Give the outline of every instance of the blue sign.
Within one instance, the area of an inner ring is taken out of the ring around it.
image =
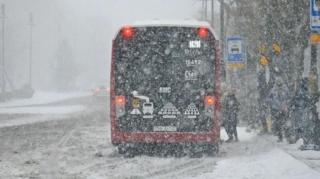
[[[227,38],[227,49],[226,47],[227,53],[227,62],[242,62],[244,61],[243,48],[243,38],[241,37],[230,37],[232,38]]]
[[[320,0],[310,0],[310,24],[311,30],[320,30]]]

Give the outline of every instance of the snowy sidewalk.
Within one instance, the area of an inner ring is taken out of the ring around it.
[[[250,179],[258,178],[279,179],[306,179],[304,178],[320,179],[319,165],[306,163],[306,160],[310,162],[309,160],[320,161],[320,152],[312,151],[299,151],[298,148],[299,144],[290,145],[285,142],[281,144],[276,143],[277,139],[275,136],[257,136],[257,132],[246,133],[246,127],[237,127],[240,142],[224,143],[221,146],[221,152],[227,151],[226,158],[217,162],[216,167],[213,171],[197,175],[196,179],[211,179],[215,178],[224,179],[241,179],[245,178]],[[221,138],[225,140],[228,138],[223,127],[221,133]],[[190,179],[194,177],[186,178],[184,179]]]
[[[263,138],[265,139],[277,147],[281,149],[296,159],[304,163],[310,167],[311,168],[320,172],[320,151],[310,150],[306,150],[302,151],[299,149],[298,148],[303,144],[303,140],[302,139],[298,140],[295,144],[288,144],[286,141],[282,143],[276,143],[277,137],[271,136],[264,136]]]

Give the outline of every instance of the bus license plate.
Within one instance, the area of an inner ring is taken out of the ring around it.
[[[173,132],[177,131],[177,130],[176,126],[154,126],[154,132]]]

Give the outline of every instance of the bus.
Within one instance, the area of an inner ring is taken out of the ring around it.
[[[214,155],[219,151],[220,133],[220,73],[219,40],[213,28],[206,22],[184,20],[186,21],[165,21],[156,20],[152,21],[138,22],[129,26],[121,27],[113,38],[110,83],[110,103],[111,141],[114,146],[118,147],[118,153],[127,156],[136,156],[143,149],[165,148],[193,156],[199,156],[205,153]]]

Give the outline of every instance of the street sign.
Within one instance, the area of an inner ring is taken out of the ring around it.
[[[311,30],[320,30],[320,0],[310,0],[310,26]]]
[[[310,40],[311,44],[315,45],[320,44],[320,34],[312,34],[310,38]]]
[[[228,63],[227,66],[228,69],[240,69],[244,68],[244,63]]]
[[[281,48],[278,44],[274,43],[273,45],[274,51],[278,54],[280,54],[281,50]]]
[[[260,64],[262,65],[266,65],[264,66],[268,65],[268,60],[266,56],[265,55],[261,55]]]
[[[242,62],[244,61],[243,48],[243,38],[241,37],[230,37],[232,38],[227,38],[227,46],[226,51],[227,49],[227,62],[230,63],[238,62]]]

